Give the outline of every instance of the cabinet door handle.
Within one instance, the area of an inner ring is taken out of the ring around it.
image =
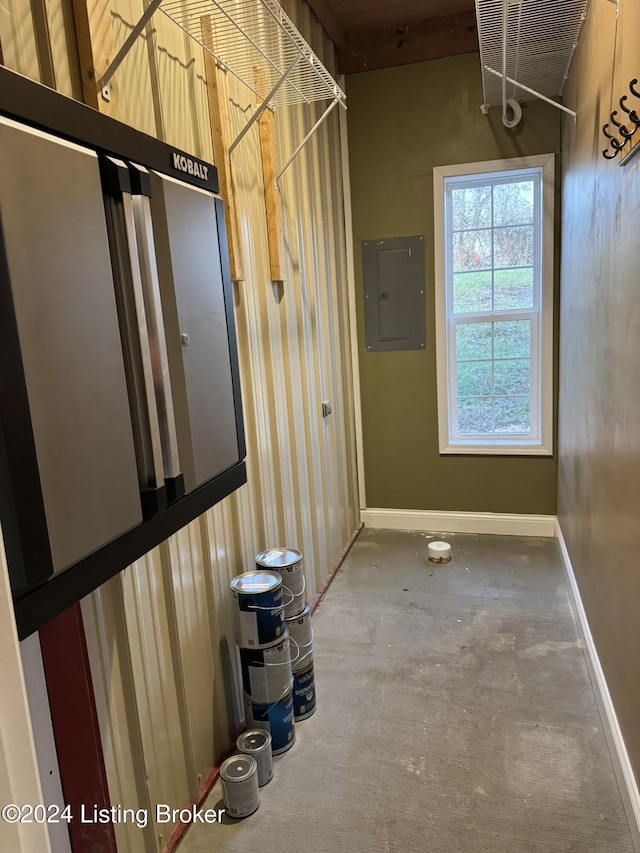
[[[156,260],[155,247],[149,199],[144,195],[135,195],[132,199],[143,293],[148,326],[156,404],[159,422],[165,478],[177,479],[181,473],[168,359]]]
[[[160,488],[164,483],[164,467],[163,463],[161,433],[155,397],[153,369],[153,356],[149,325],[145,308],[133,208],[133,198],[129,193],[122,193],[122,200],[124,217],[131,267],[132,303],[134,307],[142,370],[143,388],[137,391],[142,398],[137,405],[145,407],[148,423],[150,446],[149,451],[153,482],[148,484]]]

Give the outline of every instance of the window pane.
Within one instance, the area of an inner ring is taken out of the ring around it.
[[[472,396],[491,395],[492,391],[492,365],[491,361],[483,361],[479,362],[459,362],[457,365],[457,389],[459,397]]]
[[[519,320],[517,321],[505,321],[495,322],[494,358],[514,358],[531,356],[531,320]]]
[[[475,311],[490,311],[492,307],[492,277],[490,271],[469,273],[457,273],[453,275],[453,289],[454,313],[459,313]]]
[[[494,368],[494,394],[499,395],[530,394],[530,359],[512,359],[514,360],[496,361]]]
[[[459,398],[458,403],[458,430],[459,434],[476,435],[490,434],[494,432],[493,425],[493,415],[492,398]]]
[[[453,229],[457,230],[470,228],[474,229],[491,226],[491,186],[482,186],[451,190],[451,205]]]
[[[520,226],[516,227],[503,227],[494,229],[494,264],[495,268],[521,266],[533,266],[533,260],[534,230],[533,226]]]
[[[461,361],[475,359],[486,359],[492,357],[492,323],[461,323],[456,325],[456,360]]]
[[[530,181],[495,185],[493,198],[494,208],[494,225],[505,225],[528,224],[533,223],[534,217],[534,182]]]
[[[532,308],[534,303],[533,294],[533,283],[534,279],[532,266],[518,269],[496,270],[494,274],[494,310],[518,309],[525,310]]]
[[[500,433],[529,433],[531,429],[530,406],[530,399],[527,397],[507,397],[495,399],[495,432]]]
[[[549,298],[549,283],[541,279],[541,264],[547,253],[542,224],[553,203],[542,183],[543,168],[520,159],[510,162],[511,170],[471,174],[468,165],[448,177],[446,169],[439,171],[444,179],[443,215],[444,235],[445,299],[438,302],[439,315],[444,304],[448,339],[446,350],[447,404],[449,411],[448,436],[441,436],[443,452],[455,452],[456,445],[463,452],[492,452],[503,446],[513,453],[516,445],[528,448],[543,441],[547,453],[548,411],[540,412],[547,399],[537,386],[548,381],[547,369],[541,370],[541,359],[548,318],[542,316],[543,300]]]
[[[453,272],[463,272],[490,268],[492,264],[491,241],[491,229],[453,233],[452,243]]]

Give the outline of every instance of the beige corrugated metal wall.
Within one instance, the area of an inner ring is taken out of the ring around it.
[[[255,125],[231,156],[246,280],[233,285],[247,443],[248,484],[91,595],[82,602],[112,803],[147,809],[152,817],[157,802],[178,808],[192,802],[243,715],[233,636],[229,582],[234,575],[252,568],[255,556],[263,548],[286,544],[304,552],[307,598],[313,598],[358,525],[358,512],[342,176],[337,108],[280,180],[284,217],[286,268],[284,285],[271,283],[258,130]],[[161,14],[157,13],[117,74],[120,119],[206,160],[213,159],[202,50]],[[0,33],[6,65],[37,79],[36,43],[27,0],[9,0],[0,7]],[[47,0],[56,84],[66,95],[79,96],[80,86],[68,0]],[[327,104],[280,109],[276,117],[279,157],[283,163]],[[150,823],[146,828],[123,822],[115,826],[119,849],[125,853],[147,853],[163,848],[176,825]],[[295,0],[284,7],[330,71],[335,71],[333,47],[303,0]],[[140,0],[112,0],[112,25],[115,47],[121,44],[144,9]],[[228,86],[234,134],[248,118],[253,95],[232,77]],[[326,419],[321,417],[321,400],[330,400],[334,412]]]
[[[0,529],[0,677],[3,688],[0,710],[0,802],[4,804],[36,804],[42,802],[42,791],[38,775],[35,745],[28,717],[29,711],[27,694],[21,666],[20,650],[14,621],[12,600],[2,534]],[[36,823],[10,823],[5,819],[0,824],[0,840],[3,849],[10,850],[14,853],[50,853],[49,840],[45,825]]]

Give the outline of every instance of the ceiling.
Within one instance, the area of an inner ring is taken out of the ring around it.
[[[337,46],[340,71],[346,74],[383,68],[447,56],[479,51],[474,0],[308,0],[309,4]]]

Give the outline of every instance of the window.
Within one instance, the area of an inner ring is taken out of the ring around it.
[[[437,353],[440,453],[552,454],[553,348],[553,233],[554,155],[434,168]]]

